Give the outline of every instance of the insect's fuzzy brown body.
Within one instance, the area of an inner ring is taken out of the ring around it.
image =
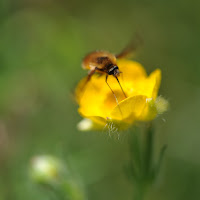
[[[89,71],[86,83],[87,83],[95,72],[99,73],[100,74],[106,74],[106,78],[105,80],[107,84],[111,90],[117,101],[117,99],[113,91],[109,85],[107,81],[108,77],[108,75],[113,75],[116,79],[118,82],[125,97],[126,97],[126,94],[125,94],[121,85],[118,79],[119,74],[121,73],[116,63],[117,58],[116,57],[115,55],[107,52],[101,51],[96,51],[87,55],[84,59],[82,63],[82,67],[85,69],[89,70]]]
[[[83,59],[82,66],[85,69],[89,70],[88,77],[86,83],[87,83],[95,72],[102,74],[106,74],[106,84],[107,82],[108,75],[113,75],[119,83],[118,77],[120,74],[121,73],[116,63],[117,63],[117,59],[125,58],[126,57],[130,55],[130,53],[134,52],[140,43],[142,42],[140,37],[136,34],[137,37],[135,39],[137,40],[133,40],[123,51],[116,55],[110,53],[105,51],[96,51],[89,54]],[[120,84],[119,82],[120,87],[122,88]],[[125,96],[126,96],[124,92],[123,92]]]
[[[110,68],[111,70],[114,66],[118,66],[116,64],[116,59],[115,55],[112,54],[108,52],[100,51],[96,51],[87,55],[84,59],[82,65],[83,68],[88,70],[93,71],[95,70],[95,72],[109,74]]]

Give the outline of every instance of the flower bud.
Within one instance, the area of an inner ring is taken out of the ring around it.
[[[168,110],[169,106],[169,102],[161,96],[157,97],[155,102],[155,106],[157,110],[157,112],[158,114],[162,114]]]
[[[39,155],[41,156],[36,156],[31,159],[30,175],[33,181],[34,181],[39,184],[43,185],[48,186],[48,192],[50,188],[51,189],[59,196],[63,196],[64,199],[77,200],[85,200],[86,198],[84,190],[80,181],[72,175],[65,165],[60,160],[55,157],[48,155]]]
[[[77,129],[81,131],[97,130],[103,130],[101,129],[105,126],[106,122],[105,124],[101,123],[103,124],[98,124],[91,120],[92,119],[85,118],[81,120],[77,125]]]
[[[61,162],[56,158],[52,156],[46,155],[39,155],[41,156],[36,156],[32,158],[31,163],[30,173],[31,177],[35,182],[47,184],[57,181],[58,177],[62,174],[63,170],[63,167]]]
[[[77,125],[77,129],[81,131],[87,131],[92,129],[93,127],[93,121],[89,119],[85,118],[81,120]]]

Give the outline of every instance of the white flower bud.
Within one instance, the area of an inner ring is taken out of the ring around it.
[[[167,111],[169,107],[169,102],[161,96],[157,97],[155,102],[155,106],[157,110],[157,113],[160,114],[161,114]]]
[[[56,181],[60,174],[62,173],[63,169],[62,163],[56,158],[52,156],[44,155],[40,155],[42,156],[36,156],[32,158],[31,163],[30,174],[33,180],[37,182],[47,184]]]
[[[93,124],[92,120],[85,118],[81,120],[77,125],[78,130],[83,131],[87,131],[92,129],[93,128]]]

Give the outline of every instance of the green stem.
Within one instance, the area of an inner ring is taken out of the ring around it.
[[[144,135],[144,139],[142,136],[141,138],[142,132],[138,130],[140,129],[135,129],[133,133],[129,136],[131,136],[130,141],[130,153],[131,159],[129,168],[131,171],[129,172],[131,180],[134,185],[135,194],[134,196],[134,200],[144,200],[145,197],[148,189],[149,189],[157,177],[158,173],[159,173],[161,164],[164,156],[164,153],[166,149],[166,145],[161,149],[158,161],[155,163],[153,162],[154,158],[154,145],[155,135],[152,123],[149,123],[145,130]]]
[[[141,136],[141,131],[137,131],[132,134],[131,137],[130,147],[131,159],[131,163],[133,163],[131,168],[132,172],[132,174],[136,174],[133,177],[133,182],[137,191],[136,192],[134,198],[134,200],[143,200],[146,192],[147,187],[151,184],[151,176],[152,166],[154,138],[154,131],[152,127],[152,124],[149,124],[145,131],[145,134],[144,141]]]
[[[145,133],[145,144],[144,161],[144,173],[145,179],[149,179],[150,178],[150,174],[152,169],[153,150],[154,138],[154,131],[152,125],[153,124],[149,124]]]
[[[136,194],[134,198],[134,200],[144,200],[145,194],[145,188],[143,184],[144,183],[139,183],[141,184],[137,184],[137,190]]]
[[[140,137],[139,139],[140,132],[139,134],[137,130],[132,134],[131,133],[130,144],[130,153],[132,165],[132,171],[134,171],[135,177],[133,178],[137,179],[134,181],[140,180],[141,178],[141,173],[142,161],[141,150]]]

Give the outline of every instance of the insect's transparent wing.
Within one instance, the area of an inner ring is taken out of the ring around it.
[[[140,35],[136,33],[131,41],[123,50],[123,51],[116,55],[117,60],[118,59],[123,58],[132,57],[136,50],[141,46],[142,46],[143,42],[140,36],[138,36]]]

